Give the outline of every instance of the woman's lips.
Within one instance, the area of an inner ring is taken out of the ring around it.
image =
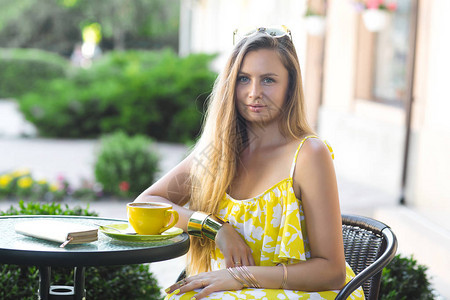
[[[266,106],[264,105],[257,104],[255,105],[247,105],[250,111],[255,112],[259,112],[263,110]]]

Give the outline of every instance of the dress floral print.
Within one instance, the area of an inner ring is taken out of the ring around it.
[[[220,204],[218,215],[229,221],[251,248],[256,265],[263,266],[274,266],[280,263],[293,264],[310,259],[310,252],[302,203],[294,194],[292,177],[299,151],[306,140],[316,136],[308,136],[302,140],[295,154],[289,178],[282,180],[261,194],[253,198],[242,200],[233,199],[230,195],[226,194]],[[331,299],[335,298],[339,290],[315,292],[308,292],[292,290],[247,288],[241,290],[216,292],[209,295],[206,299]],[[220,249],[216,247],[212,257],[212,270],[225,269],[225,261]],[[190,299],[200,290],[195,290],[181,295],[168,295],[167,299]],[[348,299],[364,299],[364,294],[361,287],[351,294]],[[350,281],[355,275],[347,263],[347,275],[346,282]]]

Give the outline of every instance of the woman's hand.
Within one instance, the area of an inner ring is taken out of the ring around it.
[[[178,294],[186,293],[195,289],[202,289],[199,293],[195,295],[195,299],[201,299],[209,295],[214,292],[220,291],[233,290],[238,290],[243,288],[243,285],[241,284],[232,277],[227,270],[218,270],[209,272],[201,273],[197,275],[189,277],[180,281],[169,287],[166,291],[169,294],[175,292]]]
[[[248,266],[254,266],[255,264],[250,247],[246,243],[236,230],[229,223],[225,223],[218,232],[215,239],[216,246],[220,249],[225,259],[226,267],[234,267],[243,265]]]

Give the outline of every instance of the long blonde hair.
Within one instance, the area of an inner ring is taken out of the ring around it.
[[[260,49],[273,49],[277,52],[289,75],[289,81],[287,97],[281,112],[279,124],[280,131],[287,137],[298,138],[312,131],[306,120],[300,67],[295,48],[291,40],[287,36],[276,38],[263,33],[258,33],[243,39],[238,43],[232,52],[223,71],[218,77],[208,101],[208,107],[201,135],[199,140],[193,150],[195,159],[190,173],[192,186],[189,209],[217,214],[220,202],[223,198],[236,174],[241,151],[248,145],[248,139],[246,123],[237,111],[235,101],[235,88],[238,74],[245,56],[248,52]],[[211,257],[215,246],[213,241],[203,238],[191,237],[191,246],[188,258],[188,274],[195,274],[211,270]]]

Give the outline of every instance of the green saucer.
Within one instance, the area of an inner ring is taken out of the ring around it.
[[[184,232],[182,229],[175,227],[169,229],[158,235],[144,235],[136,234],[133,228],[127,223],[118,223],[116,224],[108,224],[104,226],[109,226],[107,227],[99,226],[99,231],[108,236],[112,238],[120,240],[137,242],[142,241],[155,241],[168,239],[176,236]],[[123,233],[118,232],[113,229],[111,229],[115,228],[123,232]],[[126,234],[131,233],[133,234]]]

